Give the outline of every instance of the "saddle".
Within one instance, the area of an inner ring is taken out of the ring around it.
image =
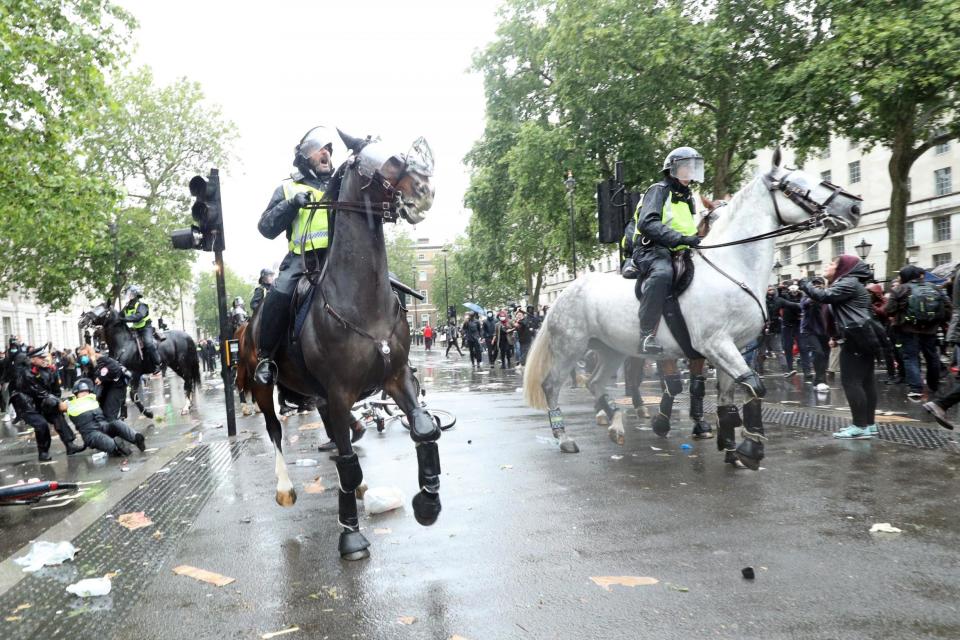
[[[682,251],[671,255],[673,274],[671,292],[665,300],[663,308],[663,319],[666,323],[668,328],[688,359],[699,359],[704,357],[692,347],[688,329],[679,306],[679,296],[688,289],[693,280],[695,272],[694,265],[692,261],[692,251]],[[633,264],[632,258],[628,263]]]

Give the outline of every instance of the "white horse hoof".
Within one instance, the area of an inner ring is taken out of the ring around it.
[[[609,426],[609,421],[606,414],[602,409],[596,415],[596,424],[599,426]]]
[[[186,415],[190,412],[190,408],[185,406],[180,411],[180,415]]]
[[[624,446],[625,442],[624,432],[615,428],[615,426],[611,426],[608,430],[608,434],[612,442],[620,446]]]
[[[295,490],[292,488],[286,491],[277,490],[276,495],[276,500],[277,504],[283,507],[290,507],[294,505],[297,498]]]

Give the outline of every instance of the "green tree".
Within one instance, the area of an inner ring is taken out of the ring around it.
[[[869,149],[877,145],[891,150],[888,171],[892,186],[887,227],[889,235],[886,274],[897,272],[905,263],[905,223],[909,192],[909,173],[915,161],[931,147],[960,136],[960,59],[960,5],[954,0],[908,0],[892,3],[881,0],[833,0],[819,4],[815,14],[823,28],[818,46],[784,80],[793,96],[785,105],[791,110],[793,138],[802,151],[825,146],[831,134],[839,134]]]
[[[219,336],[219,316],[215,272],[203,272],[197,277],[194,289],[194,308],[198,331],[209,336]],[[249,301],[256,283],[248,281],[225,266],[224,276],[227,299],[228,313],[234,297],[240,296],[244,301],[249,312]]]
[[[110,100],[105,78],[122,62],[134,20],[118,6],[101,0],[16,0],[0,4],[0,188],[4,195],[0,204],[0,289],[16,285],[35,294],[41,303],[59,307],[71,298],[78,280],[73,258],[86,248],[83,230],[96,226],[104,213],[112,209],[118,197],[111,177],[86,165],[76,151],[79,140],[91,130]]]
[[[416,243],[406,228],[398,225],[386,233],[386,248],[388,269],[402,282],[417,289],[417,265],[415,249]]]

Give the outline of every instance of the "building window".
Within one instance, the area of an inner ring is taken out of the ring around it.
[[[429,323],[430,315],[429,313],[422,313],[421,316],[421,325],[427,324]]]
[[[933,266],[934,268],[951,262],[951,253],[944,253],[940,254],[934,254],[932,258],[933,260]]]
[[[2,320],[3,330],[3,334],[2,338],[5,343],[13,336],[12,322],[12,318],[5,316]]]
[[[780,248],[780,261],[782,265],[786,265],[791,263],[791,245],[787,245]]]
[[[420,271],[418,277],[419,277],[419,281],[426,281],[427,279],[427,275],[425,271]]]
[[[905,246],[910,247],[916,245],[915,239],[914,226],[914,222],[907,222],[905,226]]]
[[[808,245],[805,255],[804,262],[814,262],[819,261],[819,243],[814,242]]]
[[[845,253],[845,237],[841,236],[832,238],[833,257],[839,257]]]
[[[935,183],[935,195],[939,196],[948,194],[952,192],[952,176],[951,167],[946,167],[934,171]]]
[[[831,152],[829,142],[828,145],[820,151],[819,158],[820,159],[826,159],[830,158]]]
[[[848,143],[848,149],[851,150],[855,150],[857,147],[857,142],[854,140],[849,140]]]
[[[70,339],[68,336],[68,329],[67,322],[63,320],[62,325],[62,333],[63,343],[61,346],[64,348],[69,348],[70,343]]]
[[[821,172],[821,180],[827,182],[832,182],[832,171],[830,170],[826,170]]]
[[[787,273],[785,273],[781,275],[781,282],[788,281],[792,278],[791,274]]]
[[[36,346],[35,334],[34,323],[33,319],[26,319],[27,339],[28,345],[32,346]]]
[[[937,242],[951,240],[951,216],[944,216],[934,219],[934,241]]]
[[[950,142],[949,140],[941,144],[937,144],[935,147],[935,155],[941,155],[948,152],[950,149]]]
[[[859,183],[861,178],[860,161],[858,160],[848,164],[848,184],[854,184]]]
[[[420,253],[419,255],[418,253],[418,259],[419,261],[423,261],[426,259],[424,253]]]
[[[429,304],[428,299],[428,294],[427,290],[425,290],[421,289],[419,292],[424,298],[422,302],[424,304]]]

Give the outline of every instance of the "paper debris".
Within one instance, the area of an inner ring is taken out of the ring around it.
[[[611,460],[621,460],[623,457],[623,455],[619,455],[615,454],[616,455],[611,455]]]
[[[144,511],[123,514],[117,517],[117,522],[131,531],[153,525],[153,521],[145,515]]]
[[[392,533],[392,529],[388,528],[376,528],[372,530],[375,535],[386,535]]]
[[[644,586],[657,584],[660,580],[650,577],[624,576],[602,576],[600,577],[590,577],[590,580],[607,591],[611,591],[611,586],[618,585],[627,587]]]
[[[398,623],[406,625],[411,625],[416,622],[417,618],[412,616],[402,616],[398,618]]]
[[[28,609],[32,607],[32,604],[28,603],[24,603],[19,605],[14,609],[13,613],[16,613],[23,610]]]
[[[275,637],[280,636],[301,630],[299,626],[293,626],[283,630],[267,633],[262,634],[260,637],[264,640],[268,640]]]
[[[181,565],[174,568],[173,571],[175,574],[188,576],[197,580],[221,587],[231,583],[236,579],[187,565]]]
[[[299,426],[297,430],[302,431],[314,430],[323,428],[322,422],[315,422]]]
[[[662,451],[662,449],[654,446],[651,446],[650,449],[654,451]]]
[[[3,619],[7,622],[14,622],[18,621],[22,619],[22,616],[17,615],[19,616],[8,616]]]
[[[870,533],[900,533],[903,531],[898,528],[893,526],[889,523],[875,523],[870,529]]]

